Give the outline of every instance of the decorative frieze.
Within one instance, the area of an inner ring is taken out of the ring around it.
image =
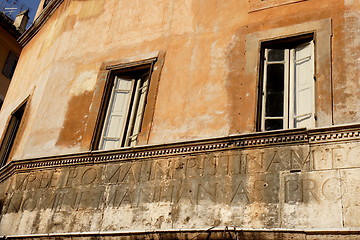
[[[270,147],[290,145],[308,144],[309,146],[326,143],[333,143],[347,141],[356,141],[360,139],[360,125],[350,125],[348,126],[334,127],[308,130],[304,129],[297,129],[267,132],[245,134],[233,135],[227,137],[175,143],[158,145],[141,146],[110,151],[91,151],[83,153],[58,156],[53,156],[41,158],[16,161],[11,162],[1,169],[0,176],[0,181],[4,180],[16,172],[28,171],[32,169],[37,169],[67,166],[124,161],[132,161],[142,159],[149,159],[169,157],[179,155],[223,151],[227,150],[240,149],[265,148]]]
[[[0,197],[0,209],[2,213],[0,228],[7,229],[6,235],[15,233],[8,227],[20,216],[26,218],[29,224],[36,227],[36,233],[50,232],[97,231],[118,230],[117,226],[127,229],[160,229],[213,226],[219,225],[270,228],[310,228],[314,227],[341,228],[343,218],[347,227],[360,227],[360,222],[351,214],[360,211],[357,199],[360,167],[359,129],[357,125],[347,127],[309,130],[301,129],[237,135],[218,138],[161,145],[141,146],[110,151],[96,151],[84,153],[11,162],[1,170]],[[84,219],[91,221],[92,225],[70,224],[74,221],[80,222]],[[37,215],[42,219],[44,226],[40,226],[37,220]]]

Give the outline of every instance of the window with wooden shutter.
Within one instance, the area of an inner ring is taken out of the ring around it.
[[[315,101],[314,68],[314,44],[312,40],[308,42],[296,45],[287,43],[282,45],[287,46],[282,48],[279,44],[273,47],[267,45],[263,50],[264,61],[263,64],[263,71],[261,115],[261,131],[295,128],[301,128],[303,127],[310,128],[315,126]]]
[[[106,101],[107,106],[103,121],[103,125],[98,145],[98,149],[103,150],[113,149],[130,146],[135,146],[137,143],[139,132],[140,134],[144,110],[146,105],[146,101],[151,70],[152,66],[150,65],[143,66],[134,68],[124,69],[114,74],[112,78],[111,90],[108,93]]]

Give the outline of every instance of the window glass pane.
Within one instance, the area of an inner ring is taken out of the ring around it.
[[[265,130],[267,131],[272,130],[283,129],[283,120],[281,119],[266,119],[265,122]]]
[[[270,49],[268,52],[268,61],[283,61],[284,59],[284,50],[282,49]]]
[[[267,71],[266,92],[266,97],[265,116],[271,116],[273,117],[278,116],[282,117],[284,114],[284,64],[269,64],[267,67]]]

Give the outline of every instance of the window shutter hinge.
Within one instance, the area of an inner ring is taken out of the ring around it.
[[[313,75],[314,82],[315,81],[317,81],[316,76],[317,75]]]

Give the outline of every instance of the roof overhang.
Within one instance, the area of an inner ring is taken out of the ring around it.
[[[36,19],[29,29],[22,34],[18,40],[20,44],[24,47],[38,32],[61,4],[65,1],[63,0],[53,0],[45,7],[41,13]]]

